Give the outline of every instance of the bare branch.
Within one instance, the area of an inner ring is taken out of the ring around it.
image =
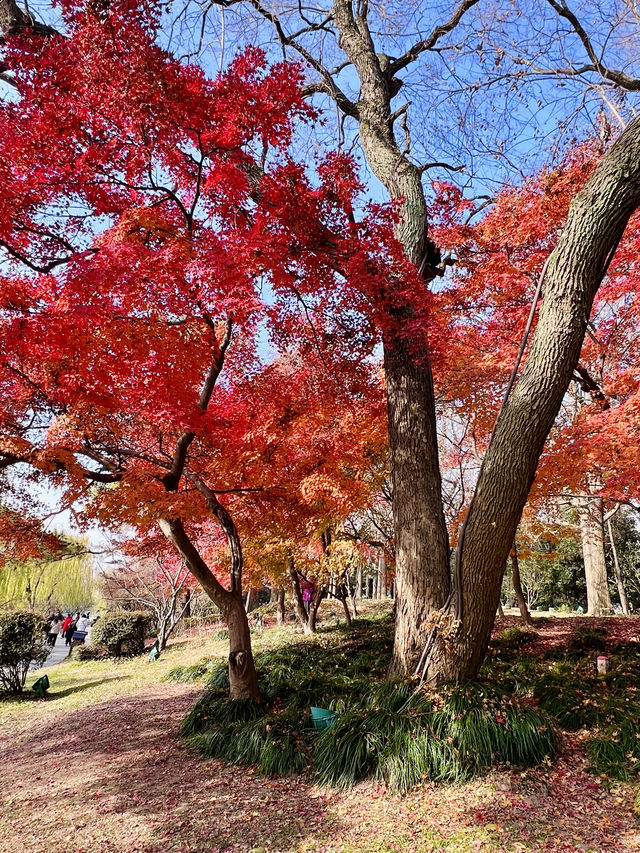
[[[421,41],[412,46],[402,57],[392,60],[389,66],[388,73],[391,76],[411,63],[422,53],[434,48],[439,40],[457,27],[465,13],[479,2],[479,0],[461,0],[451,17],[446,23],[435,27],[427,39]]]

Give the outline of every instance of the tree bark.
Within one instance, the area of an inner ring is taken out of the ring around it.
[[[391,463],[396,557],[396,620],[391,672],[409,672],[414,665],[429,632],[428,617],[430,612],[443,606],[449,591],[448,537],[441,498],[441,482],[438,453],[434,388],[428,353],[417,359],[404,332],[411,311],[399,308],[394,319],[395,332],[387,329],[383,341]],[[333,10],[334,22],[340,34],[340,44],[354,66],[362,84],[357,107],[360,137],[368,164],[393,199],[403,198],[396,234],[410,260],[427,271],[431,269],[433,248],[427,237],[427,211],[420,172],[397,143],[393,127],[391,99],[397,92],[397,84],[387,68],[383,71],[368,29],[366,11],[354,18],[352,3],[347,0],[335,0]]]
[[[528,609],[526,600],[523,592],[520,575],[516,543],[514,541],[510,556],[512,573],[512,583],[522,620],[529,627],[533,627],[533,621]]]
[[[601,497],[585,496],[576,500],[578,515],[587,591],[587,615],[594,616],[610,615],[612,609],[607,580],[607,571],[605,554],[603,512],[603,505]]]
[[[282,626],[285,621],[285,591],[283,587],[277,589],[277,600],[276,623],[278,626]]]
[[[483,463],[470,513],[462,562],[462,619],[452,648],[439,643],[429,665],[429,677],[436,681],[458,681],[475,675],[483,661],[496,611],[504,567],[546,438],[558,412],[579,357],[593,300],[610,260],[632,213],[640,206],[640,116],[632,121],[604,157],[581,192],[572,201],[566,225],[550,258],[545,279],[545,294],[528,357],[520,377],[499,417]]]
[[[305,634],[310,634],[315,633],[317,608],[315,609],[313,621],[311,618],[311,614],[313,602],[310,602],[309,613],[305,607],[305,603],[303,600],[299,577],[292,558],[289,563],[289,574],[291,581],[293,602],[298,620],[302,627]]]
[[[386,563],[383,550],[379,555],[378,568],[378,599],[386,599],[387,592],[386,579]]]
[[[232,561],[231,575],[234,586],[229,592],[217,580],[188,536],[180,519],[160,519],[158,523],[163,533],[174,545],[205,592],[219,608],[223,619],[228,628],[230,641],[229,664],[230,696],[234,699],[252,698],[256,701],[260,699],[259,685],[252,652],[250,630],[242,596],[242,552],[239,539],[232,520],[225,510],[225,533],[232,536],[235,530],[235,538],[231,552]]]
[[[617,550],[614,539],[610,517],[607,517],[607,529],[612,550],[614,570],[614,574],[618,591],[622,611],[625,616],[630,615],[630,609],[628,600],[618,559]]]

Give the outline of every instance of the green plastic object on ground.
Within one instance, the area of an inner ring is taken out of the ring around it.
[[[32,685],[32,689],[36,694],[39,698],[44,698],[49,687],[50,687],[50,683],[47,675],[46,674],[41,677]]]
[[[316,731],[323,731],[329,728],[335,722],[337,715],[333,712],[329,710],[312,706],[310,709],[313,726]]]
[[[160,641],[156,640],[153,645],[150,652],[149,657],[150,661],[156,661],[160,655],[159,642]]]

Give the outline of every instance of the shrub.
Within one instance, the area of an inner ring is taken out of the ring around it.
[[[147,625],[151,615],[145,611],[131,611],[117,610],[105,614],[95,626],[92,639],[94,644],[105,646],[112,657],[119,657],[124,654],[134,655],[143,653]]]
[[[45,622],[41,616],[29,611],[14,611],[0,614],[0,683],[7,692],[14,694],[22,692],[31,663],[43,664],[51,651],[44,641]]]
[[[588,651],[605,651],[607,642],[607,634],[605,629],[586,626],[579,626],[574,631],[568,643],[568,651],[576,653],[580,653]]]
[[[92,645],[88,646],[79,645],[73,649],[72,656],[75,660],[82,662],[84,661],[103,660],[110,657],[109,649],[104,645]]]

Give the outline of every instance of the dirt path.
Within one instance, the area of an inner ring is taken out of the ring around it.
[[[578,744],[570,743],[553,768],[522,773],[499,772],[472,784],[446,788],[424,787],[405,798],[389,795],[380,785],[362,784],[346,795],[319,791],[302,778],[265,779],[244,769],[195,758],[176,736],[177,725],[193,701],[198,688],[180,684],[161,684],[41,722],[13,737],[1,738],[2,782],[0,797],[0,851],[34,853],[61,849],[70,853],[193,853],[305,851],[384,852],[393,851],[456,851],[577,851],[635,853],[640,850],[630,785],[609,792],[584,770]]]

